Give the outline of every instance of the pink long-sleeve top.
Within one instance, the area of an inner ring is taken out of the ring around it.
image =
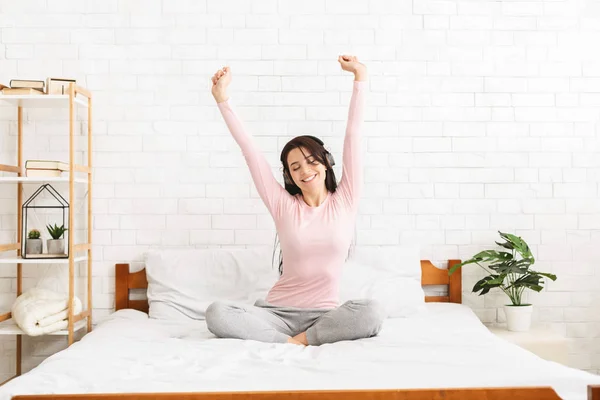
[[[258,193],[274,220],[279,237],[283,258],[283,273],[267,295],[266,301],[274,305],[304,308],[334,308],[339,306],[339,285],[341,273],[352,239],[360,195],[362,189],[361,128],[363,120],[364,100],[367,82],[354,80],[343,147],[342,177],[335,192],[329,192],[325,200],[317,208],[307,205],[300,194],[292,196],[276,180],[267,161],[241,123],[229,100],[218,103],[218,107],[234,139],[241,148]]]

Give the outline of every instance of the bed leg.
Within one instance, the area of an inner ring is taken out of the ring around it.
[[[588,385],[588,400],[600,400],[600,385]]]

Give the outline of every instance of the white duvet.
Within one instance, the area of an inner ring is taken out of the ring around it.
[[[30,394],[144,392],[229,391],[364,389],[456,387],[551,386],[564,399],[586,399],[587,384],[600,384],[599,376],[544,360],[491,334],[468,307],[455,304],[428,303],[424,313],[408,318],[386,319],[379,337],[312,347],[215,338],[207,330],[204,322],[176,323],[149,319],[145,314],[132,310],[122,310],[115,313],[84,338],[67,349],[50,357],[32,371],[0,387],[0,400],[8,400],[14,394]]]

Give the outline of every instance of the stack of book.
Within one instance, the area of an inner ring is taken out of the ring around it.
[[[10,87],[2,87],[2,94],[22,95],[29,94],[44,94],[45,90],[45,82],[42,80],[26,80],[14,79],[10,81]]]
[[[60,177],[63,171],[69,171],[69,164],[64,162],[59,161],[45,160],[27,160],[25,164],[26,174],[27,177]]]
[[[76,79],[56,78],[49,77],[45,80],[35,80],[13,79],[10,82],[10,86],[7,86],[0,84],[0,90],[3,95],[24,95],[47,94],[61,95],[68,94],[68,88],[70,83],[76,83]]]

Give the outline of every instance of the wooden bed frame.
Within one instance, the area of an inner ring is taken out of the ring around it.
[[[12,400],[53,400],[120,399],[131,400],[135,399],[148,400],[207,400],[211,399],[218,400],[344,400],[348,399],[365,400],[422,400],[427,399],[442,400],[502,400],[506,399],[517,400],[533,399],[540,400],[561,400],[552,387],[498,387],[496,388],[465,388],[419,389],[361,390],[307,391],[224,392],[177,392],[163,393],[76,394],[62,395],[15,395]],[[130,290],[147,288],[147,281],[145,269],[130,274],[129,264],[116,264],[115,299],[116,310],[129,308],[147,312],[149,307],[147,300],[130,300]],[[448,276],[447,270],[437,268],[428,260],[421,260],[422,278],[422,285],[448,285],[448,296],[425,296],[425,302],[443,302],[462,303],[462,280],[460,267],[452,276]],[[600,400],[600,386],[588,385],[588,399]],[[448,260],[448,268],[460,262],[460,260]]]

